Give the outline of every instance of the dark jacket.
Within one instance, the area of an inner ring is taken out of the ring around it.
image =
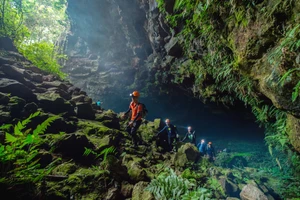
[[[182,140],[183,143],[187,138],[189,140],[187,141],[196,145],[196,138],[195,131],[194,131],[190,133],[188,131],[185,136]]]
[[[171,124],[168,125],[170,126],[165,126],[162,130],[157,133],[157,136],[163,132],[164,132],[166,131],[168,135],[168,137],[176,137],[178,133],[176,126],[175,126]]]
[[[209,157],[215,157],[215,151],[213,146],[212,145],[208,145],[207,143],[206,152]]]
[[[206,154],[204,153],[206,153],[206,143],[205,142],[203,143],[198,143],[197,147],[200,153]]]

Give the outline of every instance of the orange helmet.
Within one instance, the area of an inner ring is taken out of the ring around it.
[[[170,121],[171,120],[167,119],[166,118],[165,123],[170,123]]]
[[[135,91],[129,95],[132,97],[139,97],[140,95],[141,94],[137,91]]]

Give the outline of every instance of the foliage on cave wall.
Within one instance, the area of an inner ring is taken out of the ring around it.
[[[236,0],[223,1],[209,0],[179,0],[171,1],[157,0],[160,12],[164,15],[173,33],[179,40],[184,50],[184,55],[187,59],[183,62],[175,61],[170,68],[170,75],[164,78],[172,83],[180,85],[184,84],[187,80],[193,83],[188,89],[197,97],[204,100],[213,101],[234,105],[236,100],[242,100],[246,106],[250,106],[259,123],[266,128],[266,142],[274,159],[280,169],[291,166],[297,166],[299,155],[291,152],[292,147],[288,138],[287,121],[287,115],[292,113],[281,108],[266,97],[260,86],[263,81],[272,84],[272,88],[278,88],[286,93],[291,104],[299,100],[300,78],[299,72],[300,68],[300,18],[299,14],[300,6],[299,2],[292,0],[285,1],[281,0],[270,1],[266,0],[244,0],[240,1]],[[278,155],[283,152],[289,155],[288,161]],[[265,80],[266,73],[270,73],[271,81]],[[298,174],[297,167],[293,167]],[[284,162],[287,166],[282,166]]]

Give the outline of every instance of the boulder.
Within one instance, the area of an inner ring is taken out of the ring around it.
[[[178,38],[174,37],[172,37],[170,41],[165,45],[165,49],[166,49],[168,55],[176,57],[178,57],[182,56],[183,52],[182,48],[179,43]]]
[[[36,101],[36,96],[37,95],[33,94],[32,90],[27,87],[21,83],[15,80],[10,79],[6,78],[1,78],[0,81],[0,92],[10,94],[14,96],[17,96],[26,100],[27,101]]]
[[[240,190],[239,190],[238,186],[229,180],[225,177],[224,176],[220,176],[218,179],[218,180],[224,191],[228,196],[235,197],[239,197]]]
[[[155,200],[154,196],[148,191],[145,191],[146,186],[147,188],[148,183],[146,182],[141,181],[139,182],[138,183],[134,185],[132,193],[132,200]]]
[[[92,107],[91,104],[87,103],[77,103],[76,105],[76,109],[75,111],[77,115],[78,118],[87,119],[95,119],[95,112]]]
[[[104,200],[119,200],[120,198],[120,190],[119,192],[118,188],[110,188],[108,191]]]
[[[83,156],[84,151],[85,153],[85,148],[87,148],[94,149],[94,145],[89,141],[85,135],[78,133],[75,133],[71,134],[67,134],[63,136],[60,140],[55,143],[56,148],[55,151],[60,153],[64,156],[73,158],[76,161],[84,161],[88,162],[90,160],[91,162],[91,159],[87,159],[89,158]]]
[[[41,87],[49,89],[48,88],[56,87],[54,88],[59,88],[65,91],[68,91],[68,86],[66,86],[63,82],[59,81],[50,81],[52,82],[48,81],[43,81],[43,84],[42,82]]]
[[[244,186],[240,194],[240,196],[241,200],[268,200],[267,196],[261,191],[258,187],[251,184],[248,184]]]
[[[124,198],[128,198],[132,196],[133,187],[134,187],[133,185],[126,182],[122,182],[121,189],[121,193]]]
[[[174,163],[176,167],[182,168],[187,166],[190,162],[191,163],[197,162],[200,157],[200,153],[195,145],[194,145],[190,143],[187,143],[185,144],[179,148],[178,152],[175,155]]]
[[[0,104],[3,104],[4,105],[8,103],[9,101],[9,97],[5,94],[0,92]]]
[[[28,70],[25,70],[23,74],[25,75],[23,76],[31,81],[38,83],[42,83],[43,81],[43,76],[40,74],[38,74]]]
[[[37,98],[39,101],[39,106],[44,110],[47,112],[50,112],[56,114],[67,112],[71,115],[75,115],[73,106],[57,93],[54,91],[48,91],[44,93],[37,93]]]
[[[19,67],[13,66],[14,65],[9,65],[5,64],[5,65],[0,66],[0,71],[4,73],[5,74],[5,78],[9,78],[17,81],[32,89],[34,89],[36,87],[32,82],[25,80],[24,76],[24,72],[25,70]]]
[[[132,180],[135,181],[135,182],[148,180],[146,171],[139,165],[139,163],[134,160],[129,162],[128,162],[127,166],[128,172],[129,175]]]

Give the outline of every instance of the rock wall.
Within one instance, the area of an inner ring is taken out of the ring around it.
[[[197,97],[203,100],[215,101],[227,104],[235,104],[237,99],[252,107],[258,119],[262,115],[267,115],[259,120],[263,123],[279,120],[271,111],[273,107],[295,117],[293,120],[299,123],[300,111],[300,97],[292,101],[292,94],[300,79],[298,73],[293,73],[279,85],[282,76],[295,68],[299,68],[299,48],[296,44],[299,37],[299,16],[300,4],[296,1],[265,1],[241,2],[236,1],[224,2],[219,4],[213,1],[201,1],[198,6],[193,2],[181,1],[181,5],[172,0],[162,1],[151,0],[111,1],[94,1],[69,2],[68,13],[72,22],[72,32],[68,39],[66,50],[70,58],[65,67],[71,78],[71,82],[87,91],[94,98],[104,99],[108,107],[116,108],[116,102],[122,103],[132,89],[142,90],[145,96],[153,96],[153,100],[161,94],[170,94],[171,97],[184,94]],[[294,129],[288,129],[290,139],[297,143]],[[299,145],[293,145],[299,153]],[[292,118],[288,117],[286,123]],[[266,111],[266,107],[272,108]]]

